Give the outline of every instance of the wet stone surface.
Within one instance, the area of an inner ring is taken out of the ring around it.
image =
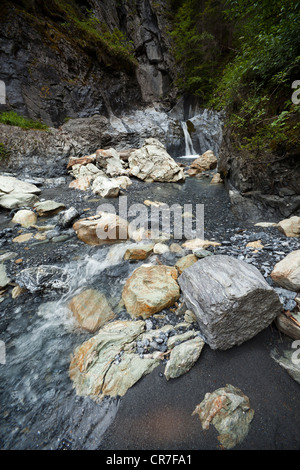
[[[77,396],[69,376],[70,358],[76,348],[90,338],[91,334],[79,328],[67,306],[71,298],[84,289],[96,289],[104,292],[118,320],[127,321],[131,319],[120,300],[125,281],[137,267],[145,263],[161,263],[173,267],[178,260],[178,253],[170,251],[159,255],[153,253],[145,260],[124,260],[121,243],[110,258],[110,246],[90,247],[80,241],[70,227],[59,226],[59,215],[38,218],[37,226],[48,227],[45,231],[10,224],[15,211],[0,212],[0,255],[4,260],[7,275],[11,282],[0,299],[0,332],[6,348],[6,364],[0,365],[1,375],[0,391],[1,399],[0,449],[215,449],[218,445],[215,435],[202,433],[200,424],[190,416],[206,393],[228,383],[239,388],[249,397],[255,413],[249,434],[236,448],[299,449],[300,409],[299,385],[270,356],[271,349],[283,344],[289,350],[291,342],[273,326],[239,347],[225,352],[212,351],[206,344],[198,361],[188,373],[176,379],[165,380],[164,373],[166,359],[150,374],[144,377],[130,389],[122,399],[106,397],[100,404],[88,397]],[[291,251],[299,249],[299,239],[287,238],[274,227],[263,228],[239,222],[231,213],[228,195],[222,185],[209,185],[209,178],[187,178],[185,183],[144,183],[133,179],[133,184],[122,194],[128,196],[128,206],[148,200],[164,202],[168,204],[204,204],[205,239],[220,242],[220,246],[206,248],[207,253],[229,255],[256,266],[269,284],[276,287],[270,276],[273,266]],[[152,339],[144,339],[136,343],[135,354],[141,358],[146,354],[158,351],[164,354],[171,338],[199,329],[197,323],[184,324],[184,316],[176,315],[176,308],[171,307],[145,320],[146,334],[171,324],[171,330]],[[100,199],[89,191],[83,192],[68,188],[69,177],[65,177],[65,184],[51,187],[40,182],[40,200],[53,200],[76,209],[80,217],[94,215],[99,204],[111,203],[118,211],[118,199]],[[11,293],[21,271],[42,265],[66,269],[69,276],[67,289],[62,291],[50,288],[31,293],[27,291],[13,299]],[[44,240],[31,239],[24,243],[11,242],[16,236],[27,233],[47,235]],[[295,306],[291,291],[279,290],[280,299],[285,307]],[[264,248],[256,251],[246,247],[248,242],[260,240]],[[164,242],[169,246],[184,241],[171,239]],[[122,352],[114,358],[116,363],[122,363]],[[181,297],[177,306],[183,306]]]

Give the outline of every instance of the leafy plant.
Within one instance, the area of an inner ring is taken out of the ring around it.
[[[0,114],[0,123],[15,126],[20,127],[24,129],[34,129],[47,130],[48,128],[46,125],[38,121],[34,121],[25,117],[18,115],[16,112],[12,111],[7,111],[9,112],[4,112]]]

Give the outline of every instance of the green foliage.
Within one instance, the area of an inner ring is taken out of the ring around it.
[[[47,130],[48,128],[46,125],[38,121],[34,121],[30,119],[20,116],[15,112],[13,111],[7,111],[9,112],[4,112],[0,114],[0,123],[4,124],[9,125],[20,127],[24,129],[32,129]]]
[[[4,143],[0,142],[0,161],[2,161],[7,158],[9,157],[10,153],[9,149],[7,149]]]
[[[118,69],[122,67],[129,71],[133,70],[137,67],[138,63],[134,55],[134,49],[132,44],[128,39],[125,34],[118,29],[111,30],[95,16],[92,9],[80,7],[81,2],[74,0],[49,0],[42,2],[38,0],[19,0],[15,3],[19,4],[18,9],[30,22],[35,24],[45,38],[52,42],[55,48],[55,41],[59,44],[60,40],[64,38],[68,41],[95,56],[107,66],[111,66]],[[4,0],[6,4],[13,3],[6,0]]]
[[[225,16],[235,23],[235,45],[237,52],[233,58],[224,69],[222,77],[209,103],[218,109],[226,109],[229,117],[229,123],[239,144],[239,149],[256,157],[266,156],[270,153],[278,153],[283,155],[287,152],[296,150],[300,146],[299,133],[299,106],[292,103],[291,98],[292,92],[291,83],[300,76],[300,42],[299,3],[288,0],[282,0],[278,2],[274,0],[262,0],[258,2],[247,0],[227,0]]]
[[[176,83],[179,88],[182,92],[188,92],[197,96],[205,103],[210,95],[220,75],[225,58],[229,50],[224,49],[221,44],[227,41],[227,27],[226,22],[223,18],[222,7],[223,3],[222,0],[207,0],[206,2],[198,0],[191,0],[177,1],[171,0],[171,8],[175,9],[174,23],[174,27],[170,34],[174,44],[174,55],[180,70]]]

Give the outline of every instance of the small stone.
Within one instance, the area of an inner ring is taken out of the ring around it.
[[[16,237],[11,241],[14,243],[24,243],[30,240],[33,236],[33,234],[31,233],[25,233],[27,234],[23,234]]]
[[[21,226],[26,228],[36,224],[37,218],[36,214],[32,211],[28,210],[19,210],[14,216],[12,220],[13,224],[21,224]]]

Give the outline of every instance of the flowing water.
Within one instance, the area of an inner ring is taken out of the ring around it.
[[[89,398],[76,396],[68,372],[71,356],[76,348],[92,335],[78,328],[66,304],[73,296],[85,288],[95,288],[104,292],[120,319],[128,319],[126,311],[118,308],[124,283],[133,270],[144,262],[130,263],[123,261],[123,255],[130,242],[122,243],[114,246],[90,247],[78,241],[76,237],[71,237],[68,242],[53,244],[38,244],[28,250],[18,247],[24,267],[48,263],[65,268],[70,276],[69,286],[63,292],[52,290],[48,292],[26,293],[15,299],[8,295],[0,305],[1,340],[6,344],[6,364],[0,364],[1,384],[0,449],[90,449],[113,448],[103,438],[118,418],[120,406],[127,400],[106,398],[100,405]],[[127,192],[129,204],[140,203],[147,199],[171,204],[204,204],[205,239],[226,240],[244,228],[232,215],[227,193],[222,185],[209,185],[210,178],[189,178],[183,183],[157,183],[149,184],[135,181]],[[62,187],[42,192],[44,198],[52,197],[69,205],[73,204],[82,209],[88,209],[87,214],[94,214],[101,200],[90,194],[84,196],[79,192]],[[156,419],[163,425],[169,420],[170,427],[176,409],[174,397],[179,401],[180,381],[177,391],[173,384],[165,384],[167,391],[156,398],[158,405],[160,399],[169,397],[173,410]],[[183,435],[182,444],[177,442],[178,437],[174,427],[172,438],[176,449],[187,444],[196,449],[198,444],[189,439],[187,423],[187,433],[181,426],[179,430]],[[134,416],[139,412],[139,420],[143,415],[140,401],[135,397],[135,403],[126,412]],[[151,374],[140,382],[152,380],[157,387],[157,375]],[[147,438],[140,427],[143,444],[147,449]],[[165,258],[165,264],[175,264],[176,258]],[[124,439],[133,445],[129,430]],[[106,201],[118,208],[118,199]],[[152,409],[149,423],[154,421],[156,415]],[[113,441],[116,449],[125,444]],[[193,375],[187,374],[186,381],[193,380]],[[18,250],[11,246],[1,251]],[[182,398],[190,387],[187,382]],[[120,427],[127,429],[125,419]],[[133,387],[133,393],[137,393],[139,387]],[[5,224],[9,227],[9,218],[5,219]],[[150,446],[156,441],[149,439]],[[118,425],[116,433],[121,432]]]

